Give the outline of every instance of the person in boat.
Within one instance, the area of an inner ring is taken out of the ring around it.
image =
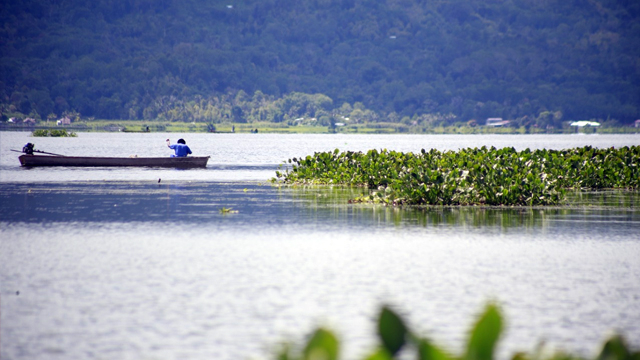
[[[35,151],[33,143],[28,143],[23,147],[22,152],[29,155],[33,155],[34,151]]]
[[[188,146],[187,147],[186,143],[184,139],[179,139],[176,144],[171,144],[169,139],[166,140],[168,148],[175,150],[175,154],[171,155],[171,157],[185,157],[190,154],[192,154],[192,152]]]

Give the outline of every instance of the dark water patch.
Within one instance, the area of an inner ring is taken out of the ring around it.
[[[617,191],[578,193],[572,194],[569,205],[550,207],[408,207],[402,208],[365,204],[349,204],[348,200],[363,194],[367,189],[354,187],[307,186],[283,187],[253,182],[119,182],[97,182],[45,183],[28,184],[8,183],[0,185],[0,218],[5,222],[42,223],[54,222],[73,223],[77,226],[90,223],[125,223],[129,222],[187,224],[219,230],[223,228],[238,232],[279,229],[304,233],[311,229],[328,231],[374,231],[382,229],[453,229],[478,232],[515,232],[531,229],[540,232],[551,232],[607,235],[621,232],[625,234],[640,230],[639,192]]]
[[[273,212],[272,202],[264,198],[270,196],[262,190],[270,188],[254,184],[242,184],[171,182],[83,182],[77,183],[3,184],[0,188],[0,196],[2,200],[0,207],[0,215],[4,221],[44,222],[53,221],[94,222],[114,222],[185,221],[196,222],[219,218],[221,207],[233,208],[249,214],[259,213],[267,205]]]

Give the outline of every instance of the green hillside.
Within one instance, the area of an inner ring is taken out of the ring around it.
[[[2,0],[0,11],[0,100],[3,118],[17,114],[44,118],[69,112],[102,119],[200,119],[213,123],[229,119],[237,121],[288,121],[297,116],[314,116],[334,119],[356,113],[365,121],[434,120],[447,122],[476,120],[482,124],[487,117],[513,119],[521,125],[535,121],[540,125],[559,125],[559,121],[573,119],[615,119],[626,125],[640,117],[640,3],[636,0],[315,0],[117,0]]]

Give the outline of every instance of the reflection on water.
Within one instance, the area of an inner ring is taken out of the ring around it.
[[[600,229],[593,230],[606,232],[618,222],[624,222],[628,225],[640,226],[640,192],[634,191],[617,190],[590,192],[571,192],[565,205],[556,207],[479,207],[475,206],[459,207],[445,207],[439,206],[404,208],[389,207],[381,205],[358,204],[346,205],[348,199],[353,199],[366,193],[367,189],[361,188],[299,186],[290,191],[292,198],[304,200],[309,204],[307,208],[328,213],[329,218],[335,222],[347,221],[354,224],[393,224],[397,226],[417,226],[428,227],[447,226],[457,228],[480,228],[485,227],[520,230],[528,228],[547,228],[552,224],[570,221],[565,226],[574,225],[584,227],[597,222]]]
[[[5,184],[0,189],[0,218],[8,222],[42,223],[47,222],[164,222],[217,223],[227,226],[239,226],[246,224],[257,226],[274,223],[306,225],[313,222],[325,227],[342,227],[358,229],[377,226],[414,227],[490,228],[509,229],[545,228],[562,226],[599,227],[593,231],[608,231],[622,221],[628,226],[637,226],[640,221],[640,193],[631,191],[574,192],[569,194],[567,204],[559,207],[436,207],[401,208],[364,204],[348,204],[348,200],[368,192],[365,188],[309,186],[281,187],[276,185],[251,183],[153,182],[82,182],[78,183]],[[239,215],[220,212],[223,208],[235,210]]]
[[[574,205],[554,208],[476,208],[472,207],[404,209],[346,203],[362,192],[362,188],[284,187],[252,183],[162,182],[7,183],[0,186],[0,294],[2,298],[2,357],[14,359],[50,358],[59,359],[145,358],[242,359],[268,354],[266,347],[282,339],[302,335],[320,323],[334,328],[344,341],[345,358],[357,358],[374,343],[372,318],[381,302],[394,304],[424,331],[459,353],[473,316],[488,299],[497,299],[504,307],[509,327],[500,350],[501,360],[518,350],[532,350],[539,339],[588,356],[611,327],[618,329],[636,346],[640,345],[640,262],[638,193],[608,192],[576,195]],[[235,214],[220,213],[222,207],[238,210]]]
[[[345,358],[355,358],[374,343],[372,318],[381,302],[394,304],[437,339],[456,351],[465,340],[465,331],[484,302],[495,297],[504,306],[510,326],[499,354],[503,359],[518,350],[531,350],[539,339],[588,356],[612,326],[621,330],[634,345],[640,345],[640,263],[638,193],[608,192],[575,195],[572,206],[552,208],[509,208],[441,207],[404,209],[346,203],[366,190],[359,188],[325,187],[279,187],[249,182],[102,182],[7,184],[0,185],[0,294],[2,298],[2,357],[14,359],[48,358],[65,359],[136,358],[242,359],[267,353],[265,347],[282,339],[301,335],[320,323],[331,325],[343,338]],[[239,211],[233,214],[219,212],[222,207]]]
[[[576,206],[583,206],[588,208],[603,209],[601,208],[624,209],[634,209],[640,207],[640,192],[636,191],[616,190],[603,190],[599,191],[579,191],[569,192],[567,195],[569,203]]]

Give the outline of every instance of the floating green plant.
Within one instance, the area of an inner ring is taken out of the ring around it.
[[[289,159],[292,168],[276,172],[276,177],[288,184],[308,183],[315,184],[339,184],[365,186],[372,190],[370,194],[354,200],[400,205],[558,205],[564,200],[566,188],[593,189],[618,188],[638,189],[640,185],[640,146],[617,148],[597,149],[590,146],[567,150],[529,150],[517,151],[513,148],[470,148],[454,151],[422,150],[418,154],[383,150],[371,150],[366,153],[346,151],[320,152],[304,158]]]
[[[69,132],[65,129],[39,129],[32,132],[32,136],[37,137],[77,137],[77,134],[73,132]]]
[[[400,315],[387,306],[383,306],[377,319],[377,333],[378,345],[362,359],[369,360],[390,360],[400,358],[399,354],[402,353],[402,358],[424,360],[494,360],[496,350],[503,328],[503,319],[499,307],[494,304],[488,304],[481,315],[472,327],[464,352],[460,355],[455,355],[436,345],[430,340],[417,334],[410,329]],[[294,346],[286,345],[276,353],[276,360],[305,360],[318,359],[335,360],[339,359],[340,342],[335,334],[328,329],[320,328],[313,332],[299,352],[292,351]],[[640,360],[640,351],[633,352],[627,345],[622,337],[614,334],[604,345],[600,353],[594,360]],[[578,360],[582,357],[561,353],[552,354],[546,357],[534,352],[533,354],[517,353],[512,356],[512,360]]]

